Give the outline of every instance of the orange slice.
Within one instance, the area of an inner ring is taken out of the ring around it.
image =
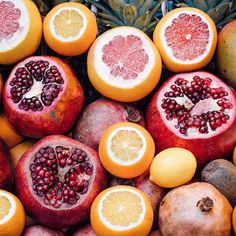
[[[96,18],[92,12],[84,5],[79,3],[73,3],[63,3],[58,5],[51,10],[47,15],[44,21],[43,30],[45,39],[49,47],[59,54],[67,56],[74,56],[79,55],[87,51],[90,46],[96,38],[97,31],[97,27]]]
[[[123,178],[132,178],[140,175],[146,171],[150,165],[154,157],[155,150],[155,146],[152,138],[150,134],[142,127],[136,124],[127,122],[122,122],[114,125],[108,128],[103,134],[100,141],[99,148],[99,154],[101,162],[107,171],[116,176]]]
[[[133,187],[127,186],[116,186],[107,189],[100,193],[92,204],[90,218],[92,227],[98,236],[121,236],[135,236],[133,235],[142,236],[147,236],[151,229],[153,221],[153,212],[150,201],[146,195],[141,191]]]
[[[40,14],[35,4],[30,0],[0,0],[0,64],[12,64],[19,61],[24,58],[34,53],[38,47],[40,43],[42,35],[42,22]]]
[[[168,13],[160,20],[155,29],[153,37],[154,42],[159,50],[164,63],[168,69],[174,72],[183,72],[195,70],[202,68],[208,64],[212,58],[216,47],[217,39],[217,32],[216,27],[212,19],[204,12],[195,8],[187,8],[180,8],[173,10]]]
[[[20,236],[24,228],[25,220],[25,214],[24,209],[22,204],[18,198],[12,194],[6,191],[2,190],[0,190],[0,235],[3,236]]]
[[[88,73],[89,78],[96,90],[105,96],[118,101],[129,102],[140,100],[151,92],[157,84],[160,78],[162,66],[160,55],[156,47],[146,34],[139,30],[133,27],[123,26],[125,27],[117,27],[106,32],[96,39],[89,51],[87,59]]]

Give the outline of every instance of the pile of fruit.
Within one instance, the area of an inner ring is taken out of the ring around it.
[[[236,19],[236,1],[218,0],[195,1],[137,0],[88,0],[82,1],[0,0],[0,192],[0,236],[61,236],[65,235],[86,236],[236,236],[236,138]]]

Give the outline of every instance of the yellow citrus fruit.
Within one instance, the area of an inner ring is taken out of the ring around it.
[[[51,10],[47,15],[44,21],[43,28],[44,36],[48,46],[58,53],[62,55],[69,56],[74,56],[79,55],[83,53],[88,50],[88,49],[96,38],[97,30],[97,24],[95,15],[84,5],[79,3],[63,3],[58,5]]]
[[[236,146],[235,146],[233,154],[233,162],[235,166],[236,164]]]
[[[25,222],[25,214],[23,206],[19,199],[15,196],[9,192],[2,190],[0,190],[0,235],[3,236],[20,236],[24,228]]]
[[[186,7],[187,8],[178,8],[171,11],[164,16],[158,23],[154,31],[153,40],[159,50],[164,63],[168,69],[174,72],[183,72],[196,70],[202,68],[208,64],[213,57],[217,42],[217,32],[216,27],[212,19],[205,13],[199,9]]]
[[[11,155],[12,161],[15,167],[16,167],[17,164],[22,155],[36,142],[34,141],[28,140],[30,141],[26,141],[19,144],[10,149],[10,153]]]
[[[236,235],[236,206],[233,211],[232,218],[232,223],[235,235]]]
[[[92,227],[95,232],[98,236],[147,236],[151,229],[153,221],[153,212],[150,201],[146,195],[141,191],[133,187],[127,186],[117,186],[109,188],[100,193],[94,201],[91,208],[90,218]]]
[[[24,138],[24,137],[18,134],[9,122],[6,117],[4,113],[0,114],[0,137],[8,146],[10,148],[20,143]]]
[[[38,9],[34,3],[30,0],[8,0],[6,1],[0,0],[0,64],[12,64],[19,61],[24,58],[34,53],[38,47],[41,41],[42,33],[42,20]]]
[[[150,165],[154,157],[155,151],[155,147],[154,142],[150,134],[141,126],[133,123],[127,122],[122,122],[111,126],[104,132],[101,138],[99,145],[99,154],[101,162],[107,171],[116,176],[123,178],[132,178],[140,175],[146,171]]]
[[[162,64],[159,52],[151,40],[146,34],[134,27],[122,26],[107,31],[97,38],[91,47],[88,54],[87,61],[89,78],[94,87],[103,95],[107,97],[118,101],[129,102],[140,100],[151,92],[157,84],[160,78],[162,68]]]
[[[164,150],[157,154],[152,163],[150,169],[150,180],[159,186],[167,188],[173,188],[182,185],[186,183],[192,179],[195,173],[197,166],[197,162],[195,156],[191,152],[186,149],[180,148],[169,148]]]

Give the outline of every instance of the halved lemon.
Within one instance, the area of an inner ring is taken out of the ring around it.
[[[64,3],[60,4],[55,7],[49,12],[45,18],[43,26],[43,30],[45,39],[49,47],[59,54],[67,56],[76,56],[81,54],[85,52],[90,46],[96,38],[97,30],[97,24],[95,15],[84,5],[79,3],[71,3]]]
[[[25,214],[24,209],[22,204],[18,198],[12,194],[6,191],[2,190],[0,190],[0,235],[3,236],[20,236],[24,228],[25,220]]]
[[[154,141],[149,133],[141,126],[133,123],[127,122],[122,122],[114,125],[108,128],[103,134],[100,141],[99,146],[99,154],[101,162],[107,171],[116,176],[123,178],[132,178],[140,175],[146,171],[150,165],[154,157],[155,149]]]
[[[147,236],[151,229],[153,221],[153,212],[150,201],[146,195],[141,191],[133,187],[127,186],[117,186],[109,188],[100,193],[94,201],[91,208],[91,215],[90,213],[91,224],[95,232],[99,236]]]
[[[40,43],[42,35],[42,22],[40,14],[35,4],[30,0],[0,0],[0,64],[12,64],[19,61],[24,58],[34,53],[38,47]]]
[[[153,37],[154,42],[158,48],[164,63],[168,69],[174,72],[183,72],[196,70],[202,68],[208,64],[212,58],[216,47],[217,39],[217,32],[216,27],[212,19],[207,14],[200,10],[195,8],[185,7],[187,8],[181,8],[175,9],[166,14],[158,23],[155,29]]]

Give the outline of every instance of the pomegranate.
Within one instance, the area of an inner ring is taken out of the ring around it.
[[[0,189],[9,189],[11,186],[13,178],[13,170],[11,161],[9,152],[2,140],[0,138]]]
[[[231,155],[236,144],[236,94],[234,90],[229,87],[217,77],[212,74],[202,71],[178,74],[166,81],[152,99],[147,109],[146,117],[147,119],[147,128],[153,137],[156,145],[156,150],[159,152],[170,147],[181,147],[190,150],[196,157],[199,165],[201,166],[210,161],[219,158],[224,158]]]
[[[134,105],[116,102],[108,99],[104,98],[97,100],[86,107],[83,112],[76,124],[73,133],[73,138],[97,150],[100,139],[103,132],[110,126],[116,123],[128,121],[136,123],[140,125],[145,126],[143,115],[139,109]]]
[[[56,228],[68,227],[79,223],[89,217],[90,207],[95,198],[107,185],[107,175],[99,160],[97,152],[90,148],[68,137],[60,135],[51,135],[42,139],[32,146],[29,150],[25,152],[16,166],[15,177],[16,191],[24,206],[29,215],[38,222],[49,227]]]
[[[37,138],[52,134],[63,134],[71,129],[79,114],[82,109],[84,102],[84,96],[82,88],[79,82],[74,75],[70,67],[61,60],[55,57],[43,56],[37,56],[35,57],[29,57],[15,66],[5,84],[3,94],[3,99],[6,115],[13,127],[21,134],[25,136]]]
[[[22,234],[22,236],[61,236],[65,235],[60,231],[58,230],[54,230],[43,226],[37,225],[32,225],[34,226],[30,226],[26,227]]]
[[[210,184],[206,183],[197,182],[192,184],[179,187],[172,190],[165,196],[160,205],[159,214],[159,225],[162,236],[189,236],[191,235],[198,236],[208,235],[213,236],[230,236],[231,228],[231,221],[232,207],[226,198],[214,187]]]
[[[74,236],[96,236],[95,232],[93,230],[91,225],[90,224],[86,224],[88,225],[85,225],[77,229],[73,235]]]

